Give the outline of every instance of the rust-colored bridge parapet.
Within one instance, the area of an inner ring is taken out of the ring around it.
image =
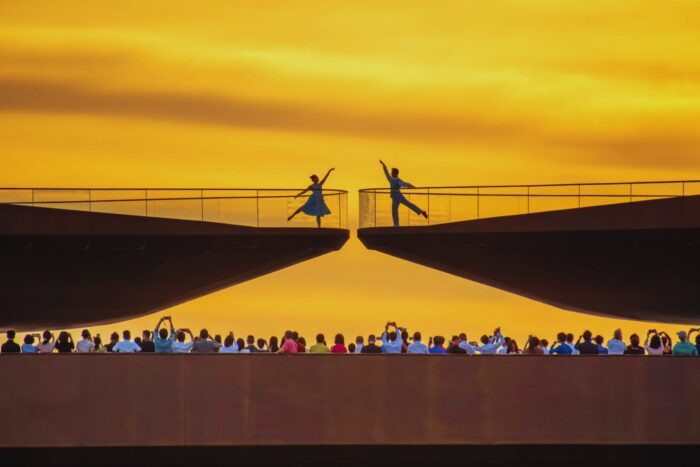
[[[0,410],[4,421],[0,426],[0,447],[179,446],[247,445],[538,444],[700,444],[700,358],[669,357],[385,356],[306,355],[289,357],[268,355],[76,355],[0,356]]]

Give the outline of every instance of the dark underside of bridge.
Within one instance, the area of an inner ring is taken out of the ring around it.
[[[346,229],[281,228],[257,228],[205,222],[86,212],[13,205],[2,205],[0,211],[0,328],[30,329],[79,326],[117,321],[151,313],[341,248],[350,235]]]
[[[424,227],[385,227],[360,229],[357,234],[365,247],[569,310],[649,321],[696,323],[700,316],[700,196],[682,197],[475,220]]]

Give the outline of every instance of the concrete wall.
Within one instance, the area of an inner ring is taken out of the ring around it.
[[[697,444],[700,440],[700,358],[663,357],[387,356],[167,355],[0,355],[0,447],[167,445],[388,444],[606,443],[635,444]]]

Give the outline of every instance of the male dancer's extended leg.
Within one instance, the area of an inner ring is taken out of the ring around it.
[[[402,204],[403,204],[413,211],[415,213],[419,215],[421,215],[427,218],[427,213],[423,210],[411,202],[403,196],[402,196],[397,200]]]

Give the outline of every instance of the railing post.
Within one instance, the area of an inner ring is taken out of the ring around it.
[[[260,227],[259,210],[259,190],[256,190],[256,223],[257,227]]]
[[[377,227],[377,193],[375,189],[373,194],[374,200],[374,227]]]
[[[431,225],[431,221],[430,200],[431,199],[430,192],[430,187],[428,187],[427,191],[428,201],[427,199],[428,218],[428,223],[429,227]]]
[[[144,190],[145,192],[144,196],[145,202],[145,216],[148,217],[148,190]]]
[[[578,188],[578,208],[581,208],[581,186],[579,183]]]
[[[527,207],[527,214],[531,213],[530,212],[530,186],[527,186],[527,195],[526,199]]]
[[[337,193],[338,199],[338,208],[339,224],[339,228],[342,228],[342,216],[341,197],[341,192],[339,192]]]
[[[477,187],[477,192],[476,196],[477,200],[477,220],[480,219],[480,189],[481,188]]]
[[[89,212],[92,212],[92,207],[91,202],[92,197],[91,194],[92,190],[90,188],[88,191],[88,208]]]
[[[201,220],[203,223],[204,219],[204,204],[203,189],[201,189],[200,192],[200,198],[201,204],[200,202],[201,216]]]
[[[35,190],[33,189],[31,189],[31,199],[32,207],[34,207],[35,201]]]

